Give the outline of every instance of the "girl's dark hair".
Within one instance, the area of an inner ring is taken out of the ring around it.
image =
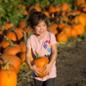
[[[46,25],[48,25],[47,18],[42,12],[32,12],[30,15],[28,21],[27,19],[28,25],[29,25],[34,29],[35,26],[38,25],[38,24],[41,20],[45,21]]]

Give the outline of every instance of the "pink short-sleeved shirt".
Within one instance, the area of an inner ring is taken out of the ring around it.
[[[51,50],[52,52],[51,46],[57,43],[56,39],[53,33],[49,32],[47,32],[47,34],[42,40],[38,40],[37,36],[35,35],[34,34],[29,37],[27,41],[27,48],[31,48],[32,50],[32,52],[35,59],[36,54],[38,54],[40,56],[46,56],[44,55],[49,56],[51,55]],[[52,66],[52,68],[49,74],[49,75],[46,76],[42,78],[38,77],[36,77],[34,78],[42,81],[44,81],[51,78],[55,78],[56,76],[56,67],[55,62]]]

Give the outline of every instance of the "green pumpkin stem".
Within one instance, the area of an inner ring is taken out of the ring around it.
[[[40,56],[36,51],[36,56],[35,54],[36,58],[37,58],[41,57]]]

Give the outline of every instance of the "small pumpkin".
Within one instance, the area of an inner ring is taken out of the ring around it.
[[[12,23],[7,21],[6,23],[5,21],[4,27],[6,30],[10,29],[14,26],[13,25]]]
[[[26,24],[25,20],[21,20],[20,22],[19,20],[19,26],[18,24],[19,28],[23,29],[26,28]]]
[[[11,44],[7,41],[5,40],[1,42],[1,46],[4,48],[6,48]]]
[[[39,77],[43,77],[47,75],[46,72],[45,74],[43,69],[49,62],[49,61],[48,57],[43,56],[45,57],[40,57],[36,58],[33,62],[34,66],[35,64],[36,66],[39,70],[40,73],[38,75]]]
[[[13,32],[8,32],[6,36],[7,38],[13,41],[16,41],[17,39],[16,34]]]
[[[70,5],[67,3],[62,3],[61,6],[61,10],[67,12],[65,11],[70,11]]]
[[[50,5],[48,10],[49,14],[52,14],[60,11],[60,8],[56,6]]]

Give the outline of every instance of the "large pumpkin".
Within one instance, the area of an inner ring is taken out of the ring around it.
[[[20,68],[21,62],[21,61],[18,57],[13,55],[4,54],[0,57],[4,59],[2,60],[9,62],[9,69],[13,70],[17,73],[18,73]]]
[[[68,40],[68,38],[67,34],[64,33],[66,32],[61,32],[61,33],[56,35],[56,37],[57,41],[61,44],[65,44]]]
[[[15,45],[13,46],[7,47],[4,51],[5,54],[14,55],[16,55],[21,52],[21,49],[19,45]]]
[[[40,57],[36,59],[33,61],[34,66],[35,64],[38,69],[40,73],[36,75],[38,75],[40,77],[44,77],[46,74],[43,69],[49,62],[48,57]]]
[[[0,69],[0,86],[16,86],[17,82],[17,75],[14,71],[10,70],[6,70]]]

